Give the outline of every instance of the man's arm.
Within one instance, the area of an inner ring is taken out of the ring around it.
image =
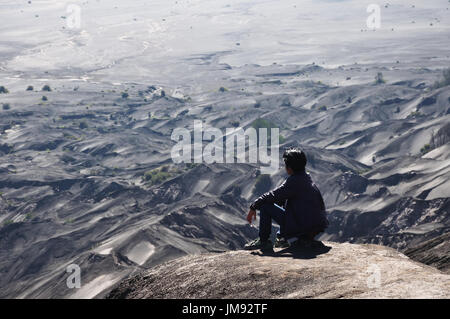
[[[250,207],[251,210],[259,210],[261,206],[265,204],[269,204],[280,203],[293,196],[295,192],[295,189],[292,184],[292,179],[288,178],[282,185],[275,189],[271,191],[267,192],[254,201]]]

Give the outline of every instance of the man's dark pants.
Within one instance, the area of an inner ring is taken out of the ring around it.
[[[280,230],[284,227],[285,219],[285,210],[277,205],[271,204],[264,204],[260,209],[260,213],[259,236],[261,241],[265,241],[269,239],[271,233],[272,223],[272,219],[280,226]],[[315,229],[310,232],[297,237],[304,239],[309,240],[315,240],[313,238],[325,230],[322,229]],[[277,237],[283,236],[278,230]]]
[[[269,239],[271,233],[272,223],[272,219],[281,227],[283,227],[285,218],[285,210],[277,205],[271,204],[264,204],[260,209],[259,237],[261,241],[265,241]]]

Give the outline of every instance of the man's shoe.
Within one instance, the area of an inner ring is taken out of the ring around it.
[[[277,237],[275,241],[274,247],[277,248],[286,248],[290,247],[290,245],[289,243],[285,238],[281,237]]]
[[[244,247],[245,250],[257,250],[259,249],[263,251],[269,251],[273,250],[273,245],[271,241],[269,240],[263,242],[258,238],[247,244]]]

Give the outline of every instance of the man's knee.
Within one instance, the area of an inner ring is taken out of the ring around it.
[[[259,208],[260,213],[266,213],[271,209],[273,209],[274,205],[272,204],[263,204],[260,208],[260,210]]]

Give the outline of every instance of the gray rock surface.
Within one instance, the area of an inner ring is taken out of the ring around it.
[[[425,264],[434,266],[444,272],[450,273],[450,232],[449,232],[442,235],[412,247],[406,250],[405,253],[408,257],[421,262]]]
[[[430,267],[414,262],[404,255],[390,248],[370,244],[358,245],[354,244],[325,242],[325,247],[313,249],[291,249],[277,250],[273,255],[263,255],[257,252],[235,251],[217,254],[192,255],[173,260],[121,282],[107,297],[112,298],[285,298],[450,298],[450,276]]]

